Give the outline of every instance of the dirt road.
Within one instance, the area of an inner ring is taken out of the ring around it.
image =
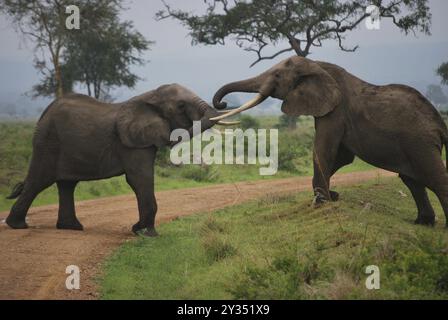
[[[0,299],[94,299],[98,297],[95,278],[99,273],[103,259],[123,242],[134,237],[129,228],[137,221],[137,207],[134,195],[128,195],[81,202],[77,203],[77,216],[85,228],[84,232],[56,230],[57,205],[32,208],[28,216],[29,230],[11,230],[4,223],[0,223]],[[176,217],[203,212],[208,212],[274,193],[286,193],[311,190],[311,178],[306,177],[256,182],[244,182],[233,184],[226,184],[207,187],[158,192],[156,195],[159,207],[157,218],[158,223],[171,220]],[[332,180],[333,185],[345,185],[392,175],[392,173],[379,170],[365,172],[336,175]],[[81,271],[81,290],[68,291],[65,286],[66,275],[65,270],[68,265],[78,265]],[[8,215],[0,212],[0,221]]]

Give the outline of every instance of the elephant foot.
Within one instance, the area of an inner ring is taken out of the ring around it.
[[[315,194],[314,201],[313,199],[313,204],[314,208],[318,208],[329,201],[328,197],[327,197],[322,189],[318,188],[316,188],[314,192]],[[330,197],[331,195],[331,190],[330,192]]]
[[[58,220],[56,227],[58,229],[64,230],[68,230],[83,231],[84,229],[83,225],[77,220],[76,220],[72,222],[59,222]]]
[[[415,224],[420,225],[422,225],[434,227],[435,225],[435,216],[431,215],[419,215],[415,221]]]
[[[159,236],[159,235],[155,229],[154,227],[144,227],[142,228],[139,223],[136,223],[132,228],[133,233],[140,236],[151,237],[155,237]]]
[[[322,197],[318,195],[317,194],[314,198],[313,203],[312,203],[314,208],[318,208],[322,206],[323,205],[329,201],[324,197]]]
[[[5,222],[6,222],[7,225],[13,229],[26,229],[28,228],[28,224],[26,223],[25,219],[15,219],[11,217],[8,217]]]
[[[330,195],[331,201],[336,202],[339,200],[339,193],[334,191],[331,191],[330,189]]]

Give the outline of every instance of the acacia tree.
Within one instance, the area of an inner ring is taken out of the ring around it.
[[[49,59],[52,66],[54,78],[56,96],[61,96],[63,92],[62,77],[60,65],[60,57],[66,37],[67,31],[65,24],[66,19],[65,8],[69,5],[69,1],[63,0],[58,1],[54,0],[0,0],[0,10],[11,19],[14,26],[22,35],[34,42],[35,48],[35,67],[43,72],[48,71],[46,60],[46,55],[49,54]]]
[[[111,24],[104,32],[99,34],[90,32],[79,35],[79,37],[69,45],[64,56],[68,68],[73,71],[73,81],[78,82],[86,86],[88,95],[93,96],[98,99],[113,87],[124,86],[132,88],[140,78],[131,72],[130,67],[133,65],[141,65],[145,62],[140,55],[143,51],[147,50],[150,43],[140,33],[132,31],[132,24],[128,22],[117,24]]]
[[[134,31],[130,22],[119,22],[119,14],[123,0],[0,0],[0,12],[9,17],[17,31],[27,39],[31,40],[35,46],[35,56],[34,67],[39,70],[43,78],[39,84],[33,87],[34,96],[53,96],[60,97],[71,90],[76,82],[87,84],[90,91],[90,82],[93,86],[92,91],[97,98],[104,84],[123,85],[133,86],[138,79],[129,70],[130,64],[144,62],[135,54],[147,49],[150,43],[138,32]],[[69,16],[66,12],[66,7],[76,5],[80,10],[80,29],[68,29],[65,24]],[[101,59],[106,60],[109,64],[107,70],[104,64],[99,63]],[[111,57],[107,57],[104,47],[111,52]],[[86,76],[86,69],[89,69],[92,76]]]
[[[121,22],[119,18],[119,12],[113,7],[108,10],[92,11],[83,19],[83,26],[80,30],[69,35],[67,44],[62,56],[62,67],[64,71],[64,87],[71,88],[78,83],[86,87],[88,95],[103,100],[108,100],[108,93],[113,87],[124,86],[132,88],[140,78],[131,72],[131,66],[145,64],[145,60],[141,58],[141,53],[149,48],[152,42],[147,40],[138,32],[134,29],[132,23],[128,21]],[[51,92],[51,87],[46,86],[51,83],[52,77],[50,73],[35,90],[41,95]]]
[[[337,41],[341,50],[354,52],[359,46],[349,48],[344,45],[344,36],[359,25],[372,14],[367,12],[367,6],[372,5],[377,6],[379,18],[390,19],[404,34],[419,32],[430,34],[431,14],[426,0],[359,0],[355,1],[319,0],[204,0],[205,6],[205,14],[198,15],[185,11],[174,9],[164,1],[165,8],[156,14],[156,19],[160,20],[170,18],[177,20],[185,26],[190,32],[193,44],[215,45],[219,44],[224,45],[227,39],[232,39],[244,50],[255,53],[257,57],[252,66],[263,60],[272,59],[284,53],[293,51],[299,56],[307,57],[313,47],[319,47],[327,40]],[[277,45],[287,41],[287,47],[278,49]],[[265,53],[271,47],[275,47],[275,53],[271,54]]]

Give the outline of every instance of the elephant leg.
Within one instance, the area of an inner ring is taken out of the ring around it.
[[[415,224],[428,225],[434,226],[435,222],[435,214],[430,202],[424,185],[414,179],[404,175],[400,174],[401,179],[411,192],[416,204],[418,211],[418,215]]]
[[[441,187],[441,188],[435,191],[436,194],[443,208],[446,219],[446,226],[448,229],[448,189],[445,185],[445,187]],[[448,184],[448,176],[446,180],[447,186]]]
[[[16,229],[24,229],[28,228],[28,224],[26,222],[26,218],[28,211],[32,204],[34,200],[41,191],[45,189],[45,187],[33,186],[27,183],[25,183],[24,189],[22,193],[14,204],[11,210],[9,215],[6,220],[6,222],[11,228]]]
[[[448,228],[448,172],[441,158],[440,150],[433,148],[430,149],[426,148],[413,148],[414,152],[410,158],[416,180],[434,192],[440,201],[446,217],[446,224]]]
[[[58,219],[56,227],[59,229],[76,230],[83,230],[83,226],[78,220],[76,216],[74,200],[74,194],[75,188],[78,182],[76,181],[58,181],[57,184],[59,196],[59,206]]]
[[[313,176],[313,188],[315,196],[314,202],[315,206],[339,197],[337,193],[333,193],[333,198],[330,190],[330,179],[334,172],[334,168],[336,167],[338,153],[341,145],[342,131],[337,125],[336,123],[331,123],[332,119],[316,119],[316,135],[313,154],[314,175]]]
[[[139,214],[139,221],[132,227],[132,231],[137,234],[141,233],[146,236],[153,237],[158,235],[155,229],[155,218],[158,209],[154,192],[154,166],[155,150],[151,149],[149,150],[132,150],[129,154],[125,156],[125,162],[126,180],[136,195],[137,199]]]
[[[53,170],[47,169],[50,162],[43,162],[43,164],[37,161],[32,160],[27,178],[25,179],[24,188],[19,197],[12,207],[10,213],[5,221],[12,229],[24,229],[28,228],[26,221],[27,213],[33,202],[40,192],[51,186],[55,182],[54,177]]]
[[[448,229],[448,174],[446,171],[446,169],[439,159],[440,163],[437,167],[435,176],[437,175],[437,180],[433,182],[429,182],[427,185],[429,189],[431,189],[435,193],[439,200],[443,208],[446,219],[446,226]]]
[[[333,170],[332,168],[331,176],[332,176],[341,168],[354,162],[355,155],[344,146],[341,144],[339,147],[334,165]],[[330,193],[331,201],[338,201],[339,199],[339,193],[338,193],[334,191],[330,190]]]

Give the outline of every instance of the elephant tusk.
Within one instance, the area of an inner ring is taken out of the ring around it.
[[[227,126],[237,125],[241,123],[241,121],[232,121],[228,122],[224,121],[218,121],[219,126],[220,125]]]
[[[224,114],[210,119],[210,120],[214,121],[218,121],[240,113],[247,110],[252,108],[263,102],[263,101],[268,98],[260,94],[259,93],[256,97],[243,105],[236,109],[228,112]]]

